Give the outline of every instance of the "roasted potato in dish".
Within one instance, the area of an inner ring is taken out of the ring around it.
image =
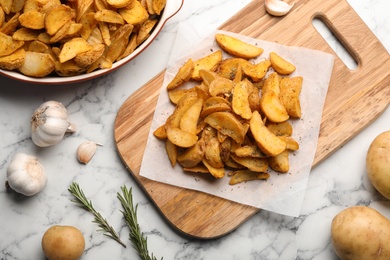
[[[139,0],[90,0],[68,1],[62,2],[58,0],[1,0],[0,5],[0,68],[6,70],[17,71],[29,77],[40,78],[50,75],[54,75],[66,77],[88,73],[101,69],[111,68],[114,62],[118,61],[129,55],[149,37],[155,27],[166,4],[166,0],[148,0],[148,5],[143,5]],[[31,66],[31,58],[38,62],[36,69]],[[24,58],[23,51],[28,52]],[[47,68],[42,67],[47,64]]]

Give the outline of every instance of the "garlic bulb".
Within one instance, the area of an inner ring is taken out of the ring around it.
[[[292,8],[294,4],[290,5],[287,3],[280,0],[265,0],[265,8],[268,13],[275,16],[282,16],[288,13]]]
[[[77,150],[77,158],[80,163],[82,163],[86,164],[91,160],[95,153],[97,149],[97,146],[101,146],[102,145],[91,141],[86,141],[79,145],[79,146]]]
[[[32,116],[31,121],[32,134],[31,136],[33,141],[37,146],[44,147],[50,146],[56,144],[62,140],[66,132],[75,132],[75,126],[68,121],[68,113],[66,109],[60,102],[54,101],[47,101],[40,105],[34,112]]]
[[[6,184],[15,191],[22,194],[26,196],[31,196],[41,191],[46,185],[47,179],[44,168],[37,158],[33,156],[27,154],[21,153],[17,153],[13,158],[10,163],[7,169],[7,180]]]

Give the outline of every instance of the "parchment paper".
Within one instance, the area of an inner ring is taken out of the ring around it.
[[[269,57],[269,52],[274,51],[293,63],[297,69],[291,76],[304,76],[301,96],[302,118],[298,120],[292,120],[293,128],[293,138],[299,142],[301,148],[290,155],[290,173],[282,174],[270,171],[271,177],[266,181],[252,181],[235,185],[228,185],[229,177],[216,180],[201,174],[185,173],[178,164],[174,169],[170,164],[165,149],[165,143],[154,137],[152,133],[158,127],[163,124],[174,109],[174,106],[170,103],[166,89],[166,85],[171,81],[180,66],[190,57],[195,60],[211,53],[219,48],[214,39],[215,31],[202,41],[199,41],[199,37],[204,37],[187,25],[180,27],[161,90],[151,127],[140,171],[141,176],[160,182],[208,193],[229,200],[281,214],[295,217],[299,215],[303,201],[308,180],[316,149],[323,107],[333,67],[334,57],[330,54],[299,47],[291,47],[245,37],[228,32],[222,32],[234,36],[253,44],[256,44],[264,49],[263,53],[255,62]]]

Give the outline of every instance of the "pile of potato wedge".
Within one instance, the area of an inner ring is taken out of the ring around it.
[[[69,0],[65,1],[55,0],[0,0],[0,69],[18,71],[24,75],[39,78],[49,75],[72,76],[89,73],[98,69],[111,68],[113,63],[124,58],[134,51],[139,45],[146,40],[157,23],[166,4],[166,0]]]
[[[289,76],[297,68],[290,62],[273,51],[256,64],[250,60],[262,56],[263,48],[245,42],[237,38],[221,33],[216,33],[215,39],[220,48],[197,60],[188,59],[178,70],[176,74],[166,87],[171,103],[175,105],[173,113],[169,115],[165,123],[152,132],[156,138],[165,141],[165,148],[172,167],[178,164],[187,172],[194,172],[202,174],[209,174],[218,179],[222,178],[226,175],[230,177],[230,185],[252,180],[267,180],[270,176],[269,169],[282,173],[287,173],[290,167],[289,158],[291,152],[299,150],[299,143],[292,138],[293,128],[290,120],[298,120],[301,116],[300,96],[303,80],[301,76]],[[224,59],[224,52],[230,54]]]

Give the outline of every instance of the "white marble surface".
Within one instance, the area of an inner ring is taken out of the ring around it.
[[[46,188],[38,195],[27,198],[5,190],[5,186],[0,186],[0,260],[29,259],[44,259],[40,243],[43,234],[48,227],[55,224],[78,226],[84,233],[86,240],[86,249],[82,259],[139,259],[128,239],[128,230],[123,224],[120,205],[116,195],[122,185],[133,188],[134,201],[139,204],[138,215],[141,229],[147,236],[150,251],[159,258],[174,259],[336,259],[330,241],[330,221],[343,208],[354,205],[368,205],[378,209],[390,218],[390,203],[377,194],[365,175],[365,155],[371,141],[380,133],[390,129],[390,109],[386,110],[376,121],[318,166],[312,170],[302,211],[298,218],[287,217],[264,211],[259,212],[233,232],[219,239],[200,241],[179,235],[164,220],[125,168],[116,151],[113,136],[113,126],[117,111],[126,98],[164,68],[168,60],[179,23],[185,21],[199,28],[216,28],[250,1],[246,0],[200,0],[194,1],[186,0],[182,10],[171,19],[151,47],[129,64],[112,74],[89,82],[63,86],[40,86],[23,84],[0,76],[0,148],[0,183],[6,180],[6,169],[12,156],[18,151],[37,155],[45,166],[49,179]],[[59,100],[69,109],[71,121],[79,127],[74,135],[68,136],[58,145],[46,149],[37,148],[31,141],[29,123],[32,111],[45,100]],[[386,49],[390,50],[390,19],[388,15],[389,5],[388,0],[374,0],[368,1],[350,0],[348,1],[382,42]],[[71,196],[66,188],[73,181],[77,181],[95,207],[119,231],[121,238],[128,244],[126,249],[96,231],[97,226],[92,223],[93,217],[70,202]],[[85,140],[92,140],[103,144],[89,165],[80,165],[74,155],[78,145]]]

